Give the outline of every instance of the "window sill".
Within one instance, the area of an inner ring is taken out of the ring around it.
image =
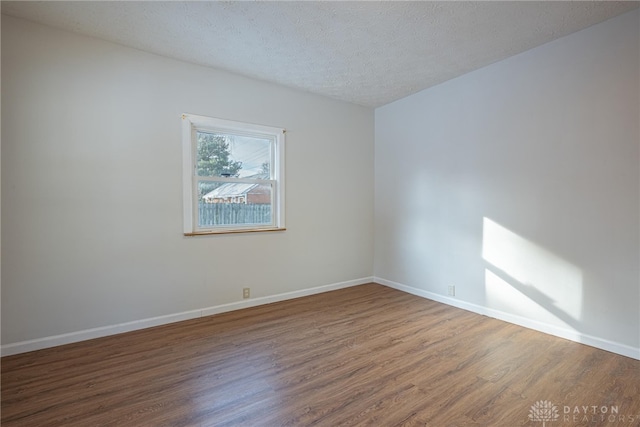
[[[248,228],[246,229],[239,229],[217,230],[211,230],[194,232],[188,233],[184,233],[184,236],[190,237],[193,236],[212,235],[225,234],[251,233],[262,232],[272,232],[285,231],[287,228]]]

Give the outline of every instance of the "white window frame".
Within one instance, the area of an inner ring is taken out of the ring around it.
[[[269,231],[285,230],[285,189],[284,170],[286,129],[246,123],[184,113],[182,117],[183,186],[183,231],[186,236],[210,234]],[[258,180],[252,179],[251,182],[271,184],[272,188],[271,210],[272,220],[271,224],[245,224],[202,227],[198,227],[198,193],[197,189],[198,181],[214,180],[218,182],[246,182],[246,179],[230,177],[200,177],[196,175],[197,131],[210,132],[216,132],[263,137],[273,140],[274,145],[271,153],[270,180]]]

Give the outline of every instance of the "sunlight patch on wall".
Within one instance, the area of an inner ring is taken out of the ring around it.
[[[554,254],[485,217],[483,221],[483,244],[482,253],[484,260],[490,264],[485,272],[485,281],[487,301],[490,307],[503,310],[542,321],[548,321],[555,317],[571,327],[575,327],[582,317],[582,270]]]

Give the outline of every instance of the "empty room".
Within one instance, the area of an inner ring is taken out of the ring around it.
[[[1,1],[1,426],[497,426],[640,426],[640,2],[403,2],[219,2]]]

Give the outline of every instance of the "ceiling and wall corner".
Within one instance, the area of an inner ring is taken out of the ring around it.
[[[2,1],[2,13],[118,43],[146,51],[300,89],[368,107],[377,107],[558,38],[638,7],[638,2],[611,1],[563,2],[326,2],[78,2],[12,2]]]

